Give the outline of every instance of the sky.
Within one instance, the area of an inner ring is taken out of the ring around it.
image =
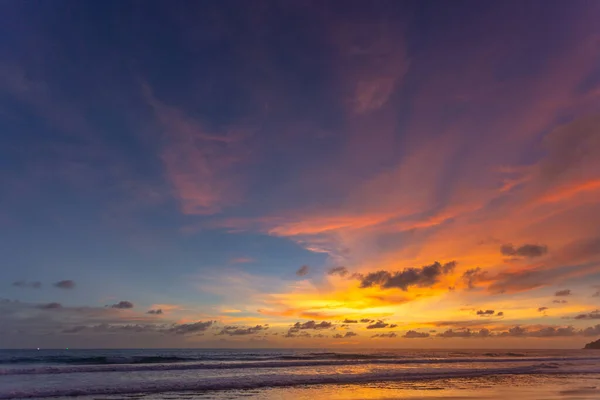
[[[251,1],[30,1],[5,1],[0,4],[0,302],[0,348],[110,347],[517,348],[578,348],[600,336],[600,10],[598,1]]]

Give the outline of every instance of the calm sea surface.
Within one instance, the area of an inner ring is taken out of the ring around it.
[[[125,399],[313,399],[581,399],[600,399],[600,351],[587,350],[536,350],[532,351],[466,350],[447,351],[433,350],[360,350],[345,351],[307,350],[225,350],[180,349],[172,350],[0,350],[0,399],[42,398],[68,398],[108,400]]]

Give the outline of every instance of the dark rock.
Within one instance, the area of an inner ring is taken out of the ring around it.
[[[584,349],[600,349],[600,339],[593,342],[591,342],[585,345]]]

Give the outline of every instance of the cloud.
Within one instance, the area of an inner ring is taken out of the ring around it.
[[[545,245],[530,244],[526,244],[516,248],[511,244],[505,244],[500,247],[500,251],[503,255],[508,256],[526,257],[529,258],[540,257],[544,255],[548,252],[548,247]]]
[[[429,333],[414,331],[416,330],[409,330],[401,337],[406,338],[410,338],[408,339],[417,338],[427,338],[431,335]]]
[[[219,335],[239,336],[255,334],[268,329],[269,327],[265,325],[255,325],[257,326],[249,327],[226,326],[220,331]]]
[[[559,297],[564,296],[570,296],[572,293],[570,289],[566,289],[564,290],[560,290],[555,292],[555,296]]]
[[[333,327],[333,325],[331,322],[323,321],[317,323],[313,320],[304,323],[296,322],[293,326],[289,328],[288,333],[294,333],[298,332],[302,330],[314,330],[329,329]]]
[[[599,324],[592,327],[590,327],[583,329],[582,334],[584,336],[600,336],[600,324]]]
[[[500,316],[504,316],[504,312],[500,311],[495,315]]]
[[[600,297],[600,290],[598,291],[597,291],[591,296],[594,297]]]
[[[349,331],[350,332],[346,332],[344,335],[340,334],[336,334],[332,337],[335,339],[347,338],[357,336],[357,334],[353,332]]]
[[[126,301],[121,301],[117,303],[110,306],[110,308],[121,309],[130,309],[134,307],[134,305],[132,302]]]
[[[553,300],[553,303],[561,304],[565,304],[569,302],[566,300]]]
[[[239,175],[241,171],[235,169],[243,163],[245,153],[241,141],[247,135],[236,133],[221,134],[211,132],[200,122],[188,116],[178,108],[165,104],[156,97],[148,84],[142,83],[142,91],[146,101],[153,109],[156,119],[163,129],[165,146],[161,154],[166,176],[174,190],[175,195],[179,201],[181,210],[184,214],[197,215],[208,215],[217,213],[225,207],[236,203],[240,195]]]
[[[187,324],[181,324],[175,325],[167,330],[167,332],[172,333],[178,335],[183,335],[201,332],[203,332],[210,328],[214,323],[216,321],[199,321],[199,322]]]
[[[508,331],[502,332],[501,331],[500,336],[515,336],[519,337],[523,336],[527,333],[527,329],[520,326],[516,326],[512,328],[511,327]]]
[[[62,308],[62,305],[60,303],[54,302],[50,302],[52,303],[43,304],[38,306],[38,308],[46,310],[54,309],[58,309]]]
[[[456,331],[452,329],[449,329],[441,333],[436,334],[438,337],[447,338],[466,338],[470,337],[474,334],[471,330],[467,328],[467,329],[458,330]]]
[[[349,319],[345,318],[347,319],[344,319],[343,323],[346,324],[354,324],[359,322],[357,320],[353,320]]]
[[[487,271],[483,271],[479,266],[475,268],[469,269],[462,274],[461,279],[464,282],[468,289],[474,289],[477,283],[485,279],[486,275],[487,275]]]
[[[298,338],[302,337],[306,338],[310,338],[313,336],[307,332],[303,331],[298,332],[296,331],[289,331],[284,335],[282,336],[285,338]]]
[[[75,282],[72,280],[62,280],[53,284],[55,287],[63,289],[73,289],[75,286]]]
[[[163,314],[163,310],[161,309],[152,309],[148,311],[147,310],[147,314],[151,314],[158,315]]]
[[[367,318],[363,318],[362,320],[361,318],[359,322],[362,323],[370,323],[375,321]]]
[[[385,328],[389,326],[389,324],[384,322],[380,320],[375,323],[367,326],[366,329],[380,329]]]
[[[486,328],[481,328],[478,332],[468,329],[456,330],[450,329],[437,335],[438,337],[449,338],[478,338],[487,337],[491,338],[498,337],[526,338],[527,337],[542,338],[561,337],[584,336],[592,336],[596,334],[600,334],[600,324],[596,326],[578,330],[571,326],[554,326],[544,327],[537,329],[529,329],[525,327],[515,326],[504,331],[492,332]]]
[[[536,331],[529,332],[527,336],[534,337],[566,337],[579,335],[582,333],[571,326],[566,327],[557,327],[559,328],[551,327],[546,327]]]
[[[456,262],[452,261],[443,265],[438,262],[419,268],[407,268],[400,272],[395,272],[391,273],[387,271],[381,271],[373,272],[361,277],[361,281],[360,288],[366,288],[377,285],[384,289],[393,288],[399,288],[405,291],[411,286],[427,287],[432,286],[439,281],[441,276],[451,273],[454,269]]]
[[[31,282],[23,281],[16,281],[14,282],[13,282],[12,286],[16,287],[27,288],[39,289],[42,287],[42,283],[38,281]]]
[[[343,277],[347,276],[349,272],[347,268],[343,266],[338,266],[340,267],[336,267],[330,268],[327,272],[327,274],[331,276],[332,275],[337,275]]]
[[[548,310],[548,307],[539,307],[537,311],[540,312],[542,312]]]
[[[394,338],[398,336],[397,334],[393,332],[388,332],[390,333],[384,333],[376,334],[370,337],[375,338]]]
[[[490,316],[495,314],[495,311],[493,310],[489,310],[489,309],[487,310],[479,310],[475,313],[479,316]]]
[[[574,317],[574,319],[580,320],[585,319],[600,319],[600,310],[596,310],[586,314],[580,314]]]
[[[310,267],[307,265],[303,265],[296,271],[296,275],[299,276],[304,276],[308,274],[310,270]]]

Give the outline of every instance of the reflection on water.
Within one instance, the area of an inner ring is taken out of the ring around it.
[[[211,399],[215,400],[230,399],[250,399],[279,400],[287,399],[308,400],[339,400],[376,399],[381,400],[404,399],[413,400],[417,399],[436,400],[470,400],[474,399],[491,400],[596,400],[600,399],[600,375],[564,376],[541,376],[535,375],[527,376],[509,375],[498,377],[446,379],[441,380],[418,382],[386,382],[356,385],[319,385],[289,388],[266,388],[257,390],[229,391],[217,393],[213,392],[204,393],[192,392],[142,396],[141,400],[169,399],[174,400]]]

